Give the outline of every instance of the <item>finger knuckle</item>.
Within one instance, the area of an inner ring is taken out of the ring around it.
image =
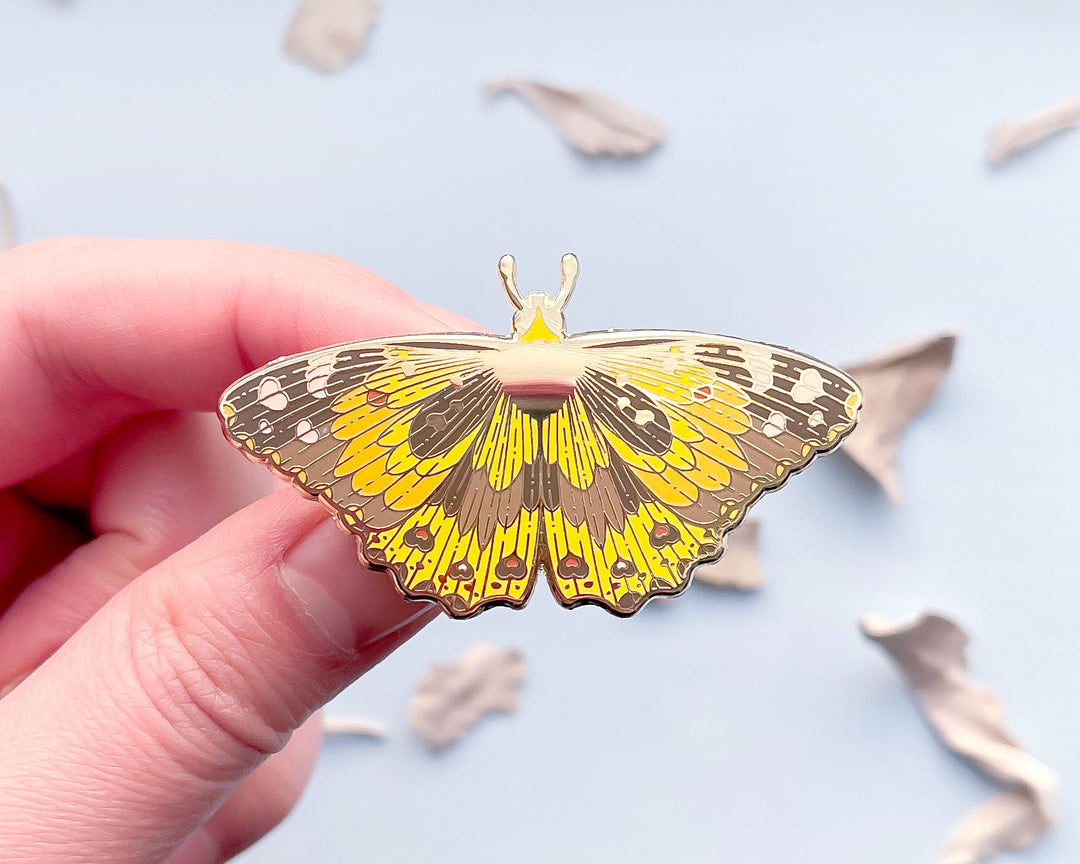
[[[133,670],[150,716],[147,721],[158,743],[164,745],[186,769],[199,774],[214,772],[226,754],[230,765],[238,761],[255,764],[283,747],[290,732],[268,721],[250,697],[256,674],[253,663],[245,662],[244,640],[221,622],[197,619],[166,591],[160,591],[133,622],[131,641]]]

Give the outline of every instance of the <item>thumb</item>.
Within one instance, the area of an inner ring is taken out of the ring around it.
[[[214,811],[247,773],[282,746],[308,715],[436,615],[432,606],[403,600],[388,577],[358,563],[354,539],[343,535],[318,503],[299,500],[292,490],[283,490],[246,508],[129,584],[33,674],[1,701],[0,705],[0,857],[2,861],[145,862],[162,860]]]

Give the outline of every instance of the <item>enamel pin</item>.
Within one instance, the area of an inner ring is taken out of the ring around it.
[[[405,597],[436,601],[451,617],[467,618],[492,605],[523,606],[542,576],[563,607],[594,603],[619,616],[633,615],[653,596],[679,594],[688,586],[694,565],[720,556],[726,533],[740,523],[752,502],[840,442],[854,427],[862,396],[850,377],[830,366],[778,346],[680,331],[613,331],[566,336],[563,309],[575,286],[578,259],[568,253],[562,260],[562,281],[557,295],[519,293],[512,256],[503,256],[498,267],[514,313],[512,335],[432,334],[349,343],[282,358],[236,381],[221,398],[219,410],[228,440],[327,505],[344,528],[356,536],[362,559],[389,572]]]

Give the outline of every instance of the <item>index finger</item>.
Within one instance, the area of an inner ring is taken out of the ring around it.
[[[354,264],[329,256],[215,241],[110,240],[69,238],[35,242],[0,255],[0,405],[0,439],[6,443],[0,458],[0,488],[20,482],[89,445],[133,414],[160,409],[212,410],[219,395],[230,381],[276,357],[331,344],[393,334],[446,331],[455,327],[377,275]]]

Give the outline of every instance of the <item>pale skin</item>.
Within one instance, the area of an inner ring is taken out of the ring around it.
[[[434,608],[402,599],[389,578],[358,563],[353,542],[335,527],[322,506],[284,488],[228,447],[210,410],[231,380],[280,355],[390,334],[478,329],[450,313],[421,304],[366,269],[326,256],[216,242],[61,239],[32,243],[0,255],[0,696],[0,860],[7,862],[87,862],[201,864],[225,861],[266,833],[291,810],[312,770],[320,741],[314,711],[435,617]]]

